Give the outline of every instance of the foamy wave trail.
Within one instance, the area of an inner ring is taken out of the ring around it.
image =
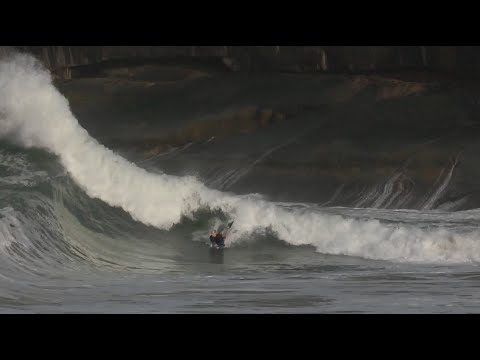
[[[59,156],[60,160],[71,176],[91,197],[99,198],[111,205],[120,207],[131,214],[133,218],[146,224],[164,228],[168,228],[181,219],[181,215],[195,209],[205,203],[209,203],[221,195],[207,188],[193,177],[180,177],[151,174],[122,158],[100,144],[81,127],[71,112],[67,100],[53,86],[50,75],[33,57],[18,54],[0,62],[0,108],[1,120],[0,137],[12,137],[23,146],[43,148]]]
[[[398,261],[459,262],[480,261],[480,235],[478,231],[459,231],[440,229],[428,230],[409,225],[389,226],[377,220],[358,220],[306,208],[289,208],[250,196],[238,196],[210,189],[194,177],[180,177],[164,174],[152,174],[121,157],[97,142],[81,127],[71,111],[67,100],[54,87],[49,73],[31,55],[15,54],[0,60],[0,135],[26,147],[42,148],[57,155],[65,168],[77,184],[91,197],[100,199],[112,206],[120,207],[131,215],[137,221],[163,229],[168,229],[181,220],[182,216],[188,216],[201,207],[219,208],[235,219],[235,231],[228,239],[229,244],[246,239],[251,232],[268,229],[273,232],[281,239],[293,245],[314,245],[319,252]]]

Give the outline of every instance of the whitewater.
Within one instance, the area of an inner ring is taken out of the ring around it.
[[[108,279],[124,272],[117,284],[108,289],[118,295],[124,287],[130,295],[119,311],[181,311],[179,303],[192,311],[213,310],[203,303],[200,309],[190,300],[175,301],[176,296],[151,306],[135,297],[149,287],[151,293],[194,287],[203,301],[210,295],[218,299],[223,288],[238,291],[236,280],[242,279],[242,286],[248,286],[263,294],[277,286],[286,287],[288,282],[307,300],[279,308],[303,311],[318,311],[312,283],[330,290],[330,297],[339,299],[343,291],[335,281],[345,281],[366,296],[354,279],[378,275],[377,266],[401,276],[413,272],[422,274],[457,273],[451,268],[474,272],[480,259],[480,233],[475,225],[480,215],[479,211],[445,212],[426,209],[417,211],[340,208],[327,208],[319,205],[269,201],[259,194],[238,195],[208,187],[198,177],[167,174],[161,171],[151,172],[120,156],[91,137],[74,116],[65,97],[55,88],[50,73],[30,55],[14,54],[0,59],[0,138],[4,146],[15,146],[0,153],[1,166],[18,175],[3,174],[0,180],[5,192],[0,207],[0,243],[2,247],[2,284],[10,284],[14,280],[27,291],[34,277],[46,272],[45,284],[53,284],[52,268],[63,267],[67,287],[77,288],[85,299],[96,297],[94,289],[103,281],[102,271],[109,271]],[[205,258],[197,254],[208,251],[208,233],[211,227],[234,219],[234,225],[222,258],[204,265]],[[4,297],[5,311],[57,311],[47,305],[49,296],[30,293],[31,302],[16,307],[13,293]],[[67,174],[58,181],[37,163],[27,164],[38,151],[53,155],[58,162]],[[66,311],[87,311],[67,293],[58,306]],[[334,311],[339,308],[365,309],[353,301],[349,304],[339,301],[324,311]],[[232,309],[240,311],[268,311],[273,308],[250,304]],[[54,190],[33,196],[29,189],[50,183]],[[339,272],[317,271],[320,265],[338,266]],[[135,244],[137,230],[148,237],[148,242]],[[104,292],[97,301],[104,304],[94,311],[108,311]],[[213,270],[211,266],[226,266],[225,258],[231,252],[231,267]],[[208,219],[198,227],[193,226],[203,211]],[[33,202],[46,209],[41,216],[33,210]],[[7,199],[21,195],[25,205]],[[417,280],[411,291],[422,291],[422,285]],[[122,233],[119,224],[128,224],[129,229]],[[285,274],[290,269],[303,269],[295,274]],[[13,269],[22,269],[23,273],[12,276]],[[270,304],[282,302],[275,294]],[[115,215],[108,219],[100,216],[111,212]],[[258,281],[258,272],[268,277]],[[279,261],[294,256],[283,265]],[[217,310],[228,311],[222,304]],[[175,278],[168,275],[175,268]],[[441,286],[451,286],[448,279]],[[43,255],[32,256],[34,250]],[[36,304],[35,298],[45,299]],[[371,312],[376,306],[367,305]],[[242,264],[252,260],[251,266]],[[222,218],[213,214],[220,211]],[[67,244],[58,244],[59,238]],[[378,279],[371,282],[378,286]],[[101,204],[89,201],[101,200]],[[89,213],[92,207],[97,213]]]

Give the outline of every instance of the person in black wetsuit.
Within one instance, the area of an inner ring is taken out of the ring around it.
[[[225,246],[224,240],[225,242],[225,237],[216,230],[213,230],[210,236],[210,239],[211,243],[216,245],[221,248]]]

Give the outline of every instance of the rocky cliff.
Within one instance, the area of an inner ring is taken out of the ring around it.
[[[194,61],[200,63],[213,65],[225,70],[245,72],[312,72],[355,73],[394,71],[409,69],[444,72],[460,76],[478,77],[480,73],[480,47],[452,46],[41,46],[29,47],[23,46],[16,49],[33,53],[53,72],[62,78],[82,77],[87,73],[78,70],[84,67],[90,67],[92,71],[102,66],[130,66],[153,62],[166,63],[186,63]],[[7,47],[0,47],[0,55],[8,51]]]

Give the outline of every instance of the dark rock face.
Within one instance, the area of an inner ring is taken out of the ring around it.
[[[279,201],[304,201],[333,206],[457,210],[478,208],[480,203],[480,169],[477,164],[480,150],[480,87],[477,82],[460,82],[447,86],[438,81],[406,81],[379,75],[309,74],[261,73],[259,69],[246,76],[233,72],[215,73],[195,71],[188,66],[148,66],[132,68],[129,78],[98,77],[59,82],[58,88],[68,99],[73,112],[83,127],[96,139],[109,148],[141,164],[173,174],[198,176],[210,187],[239,194],[259,193]]]
[[[480,87],[478,81],[443,81],[453,79],[478,79],[480,72],[480,47],[320,47],[283,47],[279,46],[241,47],[40,47],[19,49],[33,53],[58,77],[74,81],[59,81],[56,85],[69,101],[72,111],[85,129],[97,140],[121,154],[125,153],[173,174],[184,175],[199,175],[208,186],[237,193],[262,193],[280,201],[304,201],[335,206],[458,210],[478,208],[480,203],[480,171],[477,164],[480,150]],[[13,49],[0,46],[0,57]]]
[[[38,46],[36,47],[17,47],[17,49],[35,54],[51,71],[62,78],[72,77],[72,68],[91,65],[113,66],[113,64],[143,64],[147,62],[187,62],[193,59],[213,64],[224,70],[246,72],[290,72],[309,73],[313,72],[356,73],[392,71],[411,69],[447,72],[461,75],[480,76],[480,47],[452,46],[289,46],[137,46]],[[6,51],[4,47],[0,47],[0,56]]]

